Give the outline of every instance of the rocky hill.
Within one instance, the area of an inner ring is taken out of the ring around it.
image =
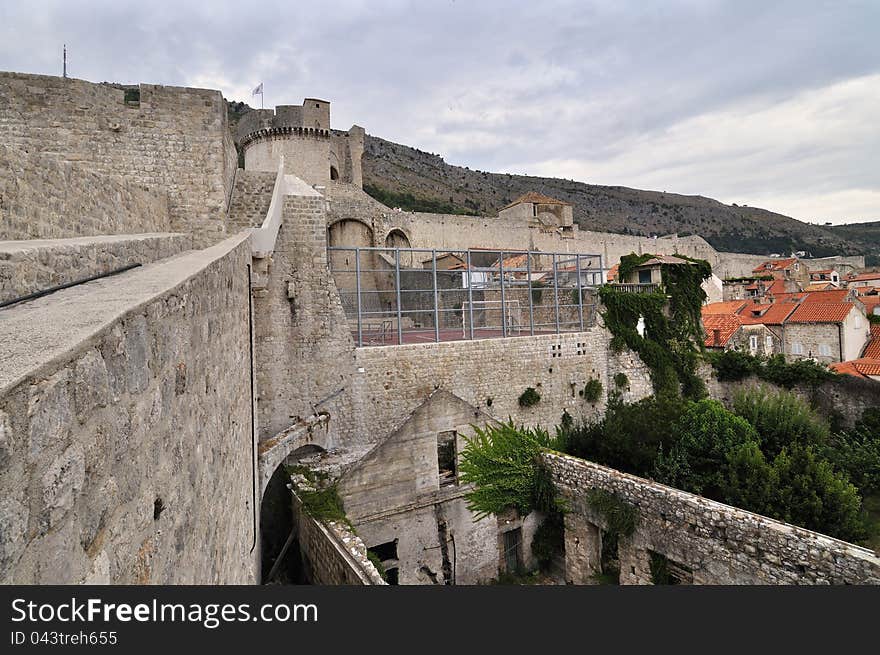
[[[447,164],[442,157],[368,135],[366,140],[363,167],[365,189],[384,202],[411,209],[419,209],[424,206],[441,207],[447,212],[464,212],[492,215],[519,195],[532,190],[573,203],[575,221],[584,229],[643,235],[677,233],[681,235],[699,234],[719,250],[755,253],[786,253],[803,250],[816,257],[838,254],[864,254],[875,259],[880,249],[880,222],[832,227],[808,224],[768,210],[744,206],[726,205],[706,197],[589,184],[563,179],[491,173]]]

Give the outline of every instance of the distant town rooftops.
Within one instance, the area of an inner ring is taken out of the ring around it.
[[[785,258],[787,259],[782,259],[767,261],[754,268],[752,272],[757,274],[774,271],[783,271],[788,269],[795,263],[797,262],[797,258]]]
[[[726,345],[741,326],[741,322],[738,316],[731,314],[710,314],[702,316],[706,336],[704,342],[705,347],[721,347]]]

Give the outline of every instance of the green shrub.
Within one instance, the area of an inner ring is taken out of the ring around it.
[[[558,442],[542,429],[517,428],[512,422],[475,429],[475,436],[467,442],[461,453],[459,467],[461,483],[475,485],[474,489],[466,494],[469,509],[476,514],[477,519],[493,514],[498,514],[509,508],[515,508],[522,517],[535,510],[548,514],[561,509],[561,502],[557,499],[555,489],[549,474],[541,464],[539,457],[542,448],[556,448]]]
[[[771,515],[782,520],[848,541],[858,541],[867,535],[865,520],[861,511],[861,499],[855,486],[848,481],[844,474],[836,472],[830,462],[817,456],[811,447],[794,446],[782,451],[773,462],[775,488]]]
[[[737,381],[758,373],[761,367],[760,359],[740,351],[730,350],[731,351],[713,352],[708,355],[709,360],[715,370],[717,379],[721,381]]]
[[[789,391],[782,390],[775,392],[765,387],[759,387],[746,390],[742,390],[735,394],[733,405],[734,412],[748,421],[757,431],[761,439],[761,450],[769,457],[774,457],[784,448],[793,444],[808,445],[818,445],[827,441],[829,434],[829,425],[812,410],[808,404]]]
[[[555,557],[564,553],[564,518],[561,512],[551,512],[544,520],[536,530],[531,543],[531,551],[541,570],[548,570]]]
[[[838,376],[823,364],[818,363],[808,359],[798,359],[787,363],[783,354],[771,356],[759,373],[760,377],[767,381],[783,387],[790,388],[798,384],[808,387],[816,386],[833,379]]]
[[[617,394],[610,394],[606,411],[603,417],[592,422],[573,427],[562,434],[559,445],[567,453],[637,475],[646,476],[651,474],[661,445],[670,448],[677,439],[674,427],[689,402],[677,397],[666,396],[660,397],[652,396],[633,403],[624,403]]]
[[[847,474],[848,478],[859,490],[863,496],[880,494],[880,425],[877,424],[880,417],[880,409],[870,407],[852,430],[838,433],[831,436],[824,448],[820,448],[821,455],[832,463],[836,469]]]
[[[533,387],[529,387],[519,396],[518,403],[519,405],[524,408],[533,406],[539,402],[541,398],[540,394]]]
[[[722,501],[729,476],[727,468],[728,454],[734,449],[749,443],[759,444],[759,438],[755,430],[747,421],[727,410],[717,401],[705,399],[689,406],[675,426],[678,439],[666,457],[658,458],[656,472],[658,480],[685,490]]]
[[[322,522],[337,521],[348,522],[342,501],[338,494],[336,484],[317,489],[297,488],[297,494],[301,500],[305,513],[315,519]]]
[[[601,399],[603,388],[602,383],[597,379],[593,378],[588,381],[581,393],[584,400],[590,403],[595,403]]]
[[[629,387],[629,379],[627,375],[623,372],[619,372],[614,375],[613,380],[617,388],[622,389]]]
[[[638,522],[638,510],[630,503],[623,500],[615,494],[601,489],[592,488],[586,493],[586,503],[606,520],[607,532],[615,535],[627,537],[631,536],[634,532]]]
[[[368,559],[372,563],[383,580],[387,581],[387,574],[382,563],[379,557],[373,551],[368,549],[367,554]]]

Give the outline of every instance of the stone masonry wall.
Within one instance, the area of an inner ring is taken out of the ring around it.
[[[571,582],[583,582],[593,568],[598,550],[596,527],[604,528],[604,520],[586,501],[586,493],[593,488],[604,490],[635,506],[638,511],[638,524],[632,537],[620,539],[621,584],[650,584],[649,551],[653,551],[693,570],[693,582],[699,584],[880,584],[880,557],[872,551],[823,535],[569,456],[547,453],[544,457],[558,489],[568,502],[570,515],[566,520],[566,573]]]
[[[272,198],[277,172],[249,171],[242,169],[237,172],[228,221],[230,232],[234,232],[241,229],[261,226],[266,217]]]
[[[357,400],[355,410],[369,431],[367,438],[378,439],[395,429],[436,389],[444,389],[500,420],[510,417],[519,423],[531,426],[540,425],[550,429],[560,421],[564,409],[576,419],[596,416],[603,411],[608,392],[616,388],[612,378],[618,372],[625,372],[630,382],[623,399],[632,401],[652,393],[646,368],[634,353],[610,354],[610,335],[603,327],[597,326],[585,332],[528,337],[358,348],[355,352]],[[594,405],[585,401],[578,393],[590,378],[598,378],[603,386],[603,398]],[[535,388],[543,397],[538,404],[527,408],[519,407],[518,398],[528,386]]]
[[[218,241],[225,233],[224,219],[236,161],[235,150],[228,130],[226,105],[219,91],[141,84],[139,102],[125,102],[123,90],[108,85],[58,77],[0,72],[0,141],[31,153],[39,153],[61,162],[79,162],[88,169],[106,176],[124,177],[133,184],[147,188],[155,195],[168,195],[172,231],[193,231],[200,246]],[[131,231],[168,231],[168,225],[141,226]]]
[[[91,170],[89,166],[77,162],[61,161],[49,155],[0,144],[0,240],[20,240],[170,231],[171,224],[166,192],[160,189],[146,190],[136,182]]]
[[[146,264],[175,255],[191,247],[192,239],[190,234],[143,234],[63,239],[15,241],[0,241],[0,302],[54,286],[109,272],[134,263]]]
[[[311,415],[317,410],[329,412],[328,437],[331,445],[338,445],[357,434],[358,417],[351,407],[352,377],[354,370],[353,343],[338,294],[327,265],[325,200],[322,196],[284,196],[282,223],[269,267],[267,288],[254,292],[255,346],[260,434],[261,439],[271,438],[298,420]]]
[[[4,310],[0,326],[0,582],[28,584],[106,583],[123,584],[240,584],[256,582],[254,479],[248,334],[248,266],[252,256],[247,238],[240,235],[203,251],[187,253],[113,277],[79,286]]]
[[[386,584],[367,555],[367,549],[362,540],[343,522],[320,522],[306,514],[298,497],[293,492],[292,497],[293,523],[306,577],[312,584],[327,585],[382,585]]]

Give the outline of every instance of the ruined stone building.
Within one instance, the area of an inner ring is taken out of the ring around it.
[[[0,374],[0,581],[7,583],[259,583],[289,549],[297,550],[312,582],[363,584],[382,583],[367,553],[399,584],[475,584],[530,563],[529,541],[542,517],[508,515],[474,520],[457,476],[456,458],[473,426],[510,418],[524,425],[554,426],[564,412],[581,419],[601,413],[615,373],[627,373],[626,401],[650,394],[649,373],[633,352],[613,353],[590,292],[610,265],[629,252],[677,253],[707,259],[722,276],[746,275],[760,261],[758,256],[718,253],[698,236],[653,239],[580,230],[565,202],[528,194],[493,217],[423,214],[389,209],[362,191],[363,128],[331,129],[330,102],[318,99],[244,114],[233,135],[220,91],[143,84],[128,88],[39,75],[0,72],[0,304]],[[575,499],[587,485],[621,488],[667,517],[620,548],[632,582],[644,582],[647,550],[661,552],[690,569],[694,581],[787,582],[794,578],[854,582],[877,579],[880,561],[872,552],[743,512],[734,515],[686,494],[565,459],[552,462],[561,488]],[[349,523],[315,521],[290,497],[287,465],[298,461],[336,481]],[[583,583],[593,557],[602,521],[583,510],[567,519],[565,578]],[[586,403],[577,391],[596,378],[605,390],[597,403]],[[743,531],[768,528],[759,550],[748,551]],[[527,407],[517,401],[527,387],[538,391],[543,401]],[[688,536],[688,516],[699,528],[699,544]]]

